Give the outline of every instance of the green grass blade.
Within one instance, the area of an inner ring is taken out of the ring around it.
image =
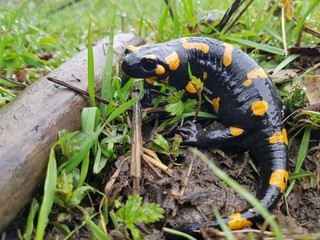
[[[141,36],[142,34],[142,30],[144,26],[144,21],[145,21],[143,13],[140,17],[139,23],[139,27],[138,36],[142,37]]]
[[[83,209],[82,210],[84,214],[84,220],[87,225],[91,230],[96,238],[99,240],[108,240],[110,239],[99,226],[94,223],[88,213],[87,210]]]
[[[306,172],[302,172],[294,173],[290,174],[289,179],[290,181],[295,180],[300,178],[309,177],[316,178],[316,175],[315,174],[311,172],[305,171]]]
[[[298,155],[295,169],[295,173],[299,172],[303,163],[304,160],[307,154],[309,145],[311,132],[312,128],[312,126],[307,126],[305,129],[304,134],[302,139],[301,144]]]
[[[259,49],[268,52],[278,55],[283,55],[284,53],[284,49],[279,48],[270,46],[268,45],[258,43],[248,40],[236,38],[230,37],[225,37],[228,39],[245,45],[253,47],[257,49]]]
[[[100,110],[96,107],[90,107],[88,108],[83,108],[82,113],[82,130],[91,132],[95,131],[96,128],[99,122],[100,114]]]
[[[223,220],[218,210],[216,209],[218,208],[214,208],[214,214],[220,226],[222,231],[225,233],[225,239],[230,240],[234,240],[236,239],[227,225]]]
[[[311,126],[307,126],[304,131],[304,132],[300,147],[298,154],[296,165],[294,173],[298,173],[300,170],[306,156],[308,151],[309,144],[311,132],[312,127]],[[286,191],[285,196],[285,197],[289,197],[288,196],[292,190],[295,184],[296,180],[295,179],[291,181],[289,186]]]
[[[94,99],[95,91],[94,70],[94,58],[92,42],[91,22],[92,21],[89,21],[88,30],[88,37],[87,35],[88,43],[87,51],[88,57],[88,89],[90,101],[91,106],[94,107],[95,107],[95,97]]]
[[[51,149],[50,154],[47,170],[44,188],[44,195],[39,214],[36,232],[35,240],[42,240],[44,237],[45,229],[47,225],[48,221],[48,217],[51,211],[51,210],[54,200],[56,186],[57,176],[57,167],[55,154],[54,149],[54,144]]]
[[[202,160],[212,171],[217,177],[223,181],[236,192],[242,196],[248,203],[258,209],[258,210],[261,214],[261,215],[270,225],[274,231],[277,239],[284,239],[280,228],[267,209],[263,206],[261,202],[248,191],[237,182],[233,179],[228,176],[225,172],[220,169],[212,162],[202,153],[198,150],[194,148],[189,147],[188,149]]]
[[[80,225],[76,226],[77,227],[68,234],[68,235],[63,238],[63,240],[67,240],[69,239],[84,226],[86,225],[86,223],[84,220]],[[100,213],[98,212],[90,216],[91,219],[95,217]]]
[[[38,59],[35,55],[31,54],[21,54],[17,53],[17,56],[20,56],[23,60],[25,63],[26,64],[32,66],[41,68],[45,69],[49,71],[51,71],[51,69],[45,64],[43,60]]]
[[[110,31],[109,38],[109,43],[108,47],[106,60],[105,65],[105,69],[102,84],[101,97],[106,99],[110,101],[113,99],[113,95],[114,93],[111,88],[112,84],[112,74],[113,56],[113,52],[114,34],[115,24],[114,26],[116,11],[116,6],[112,3],[113,9],[113,18]],[[100,108],[100,109],[103,115],[104,111],[105,104],[100,105],[104,108]]]
[[[268,26],[264,26],[263,30],[267,32],[265,33],[267,33],[272,36],[272,37],[280,42],[284,41],[283,40],[281,36],[275,31],[276,30]]]
[[[184,9],[185,13],[187,16],[189,23],[190,24],[192,28],[196,25],[196,19],[194,13],[194,9],[192,0],[182,0],[182,2]]]
[[[185,239],[192,240],[197,240],[197,239],[183,232],[182,232],[168,228],[164,227],[163,228],[162,227],[163,231],[174,235],[184,237]]]
[[[277,0],[273,5],[271,9],[269,11],[268,9],[268,14],[264,17],[262,21],[255,21],[254,28],[255,33],[258,34],[260,33],[262,29],[266,26],[269,21],[271,17],[273,17],[274,12],[277,8],[281,2],[281,0]]]
[[[165,32],[165,25],[166,25],[168,21],[169,13],[170,6],[171,5],[167,4],[162,16],[159,22],[158,30],[158,34],[161,36],[163,36]],[[158,39],[159,41],[161,40],[159,39]]]
[[[106,121],[106,122],[110,122],[125,111],[127,110],[134,105],[135,102],[139,100],[140,96],[140,94],[138,97],[131,99],[114,110],[108,117]]]
[[[77,167],[86,156],[89,152],[91,148],[98,138],[104,127],[105,126],[101,126],[96,132],[92,133],[92,134],[82,146],[79,152],[78,152],[74,155],[72,157],[69,161],[59,167],[59,172],[64,168],[67,174]]]
[[[105,164],[103,165],[102,162],[103,159],[101,157],[102,153],[101,148],[102,147],[98,144],[95,158],[93,168],[93,172],[94,174],[98,174],[102,169],[101,167],[100,169],[100,166],[105,166]],[[104,162],[106,163],[107,161]]]
[[[188,113],[184,113],[174,117],[170,122],[170,123],[174,123],[178,121],[183,118],[193,117],[195,116],[195,112],[190,112]],[[213,119],[218,118],[217,116],[206,112],[199,112],[198,115],[198,117],[209,118]]]
[[[30,209],[28,217],[27,222],[26,230],[24,240],[28,240],[31,239],[31,236],[33,232],[34,228],[34,219],[36,214],[40,206],[38,202],[34,197],[30,205]]]
[[[84,108],[82,112],[82,127],[83,131],[87,132],[91,132],[95,131],[99,121],[100,113],[99,109],[96,107],[93,107],[89,108]],[[80,187],[83,185],[88,173],[90,160],[90,154],[89,151],[82,161],[81,165],[80,178],[78,183],[78,187]]]
[[[135,79],[131,79],[125,84],[126,85],[117,91],[119,99],[121,103],[125,103],[128,99],[130,95],[132,88],[133,82],[134,84]]]
[[[172,10],[173,14],[174,31],[174,35],[177,36],[178,36],[180,32],[180,28],[181,24],[179,20],[179,14],[177,9],[179,8],[177,7],[178,1],[176,0],[171,0],[173,1],[169,1],[169,5],[171,2],[172,6],[171,4],[173,11]]]
[[[279,72],[281,70],[291,62],[302,55],[298,54],[293,54],[291,55],[290,55],[285,59],[273,70],[273,74],[275,74]]]
[[[15,22],[16,18],[20,16],[24,10],[28,5],[29,3],[33,1],[34,0],[27,0],[21,5],[6,27],[6,29],[3,34],[2,38],[0,38],[0,70],[2,67],[3,59],[4,55],[5,47],[7,40],[7,36],[10,31],[11,30],[13,25]]]
[[[314,0],[310,5],[310,7],[308,9],[301,18],[294,30],[289,41],[289,43],[292,42],[293,39],[295,39],[301,30],[305,23],[306,19],[308,16],[316,7],[320,2],[320,0]]]

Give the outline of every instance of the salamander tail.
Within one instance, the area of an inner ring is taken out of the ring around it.
[[[263,206],[269,210],[273,209],[281,197],[287,186],[288,178],[287,165],[286,167],[287,157],[286,144],[280,143],[270,145],[265,148],[257,148],[250,152],[254,159],[256,159],[259,166],[262,171],[260,171],[260,185],[257,191],[256,196]],[[249,207],[240,212],[230,215],[223,219],[231,230],[238,230],[243,228],[252,226],[255,223],[263,220],[259,211],[255,208]],[[191,223],[182,225],[175,230],[184,232],[198,239],[203,239],[199,229],[206,226],[220,229],[220,226],[217,221],[212,221],[205,223]],[[166,235],[167,239],[186,239],[184,238],[180,238],[175,235]]]

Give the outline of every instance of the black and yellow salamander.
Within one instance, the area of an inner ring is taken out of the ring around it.
[[[288,153],[287,148],[288,142],[286,130],[281,123],[283,116],[283,106],[272,81],[264,70],[250,57],[245,53],[232,45],[215,39],[200,37],[187,37],[163,43],[138,47],[130,46],[126,49],[126,56],[122,63],[122,68],[125,74],[131,77],[144,79],[151,84],[156,81],[168,84],[178,89],[184,89],[190,94],[195,94],[196,90],[194,85],[190,83],[189,66],[194,77],[200,78],[208,92],[205,93],[210,100],[213,107],[213,111],[218,115],[225,127],[224,129],[204,131],[199,124],[189,122],[186,126],[179,130],[188,136],[184,143],[197,146],[206,147],[238,146],[248,149],[252,158],[260,169],[260,183],[256,195],[263,205],[270,210],[276,205],[285,189],[288,181],[287,163]],[[228,216],[224,220],[231,230],[241,229],[262,220],[260,213],[257,209],[249,207],[242,211]],[[199,239],[202,238],[199,233],[194,231],[199,229],[207,223],[191,223],[180,226],[177,230],[185,232]],[[211,221],[207,226],[219,228],[217,221]],[[178,238],[169,236],[169,240]]]

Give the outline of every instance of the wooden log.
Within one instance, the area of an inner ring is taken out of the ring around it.
[[[0,109],[0,233],[31,198],[33,191],[37,185],[43,178],[47,164],[50,149],[52,144],[57,141],[57,133],[61,130],[65,129],[69,131],[79,130],[81,126],[80,122],[82,108],[89,105],[88,99],[71,90],[48,81],[46,77],[52,77],[64,81],[81,89],[87,90],[87,50],[84,50],[32,85],[28,87],[12,102],[2,109]],[[108,45],[108,39],[106,38],[97,43],[94,47],[94,59],[96,90],[100,91],[106,56]],[[114,52],[113,67],[122,58],[125,48],[129,45],[141,45],[143,40],[131,34],[117,34],[114,40]]]

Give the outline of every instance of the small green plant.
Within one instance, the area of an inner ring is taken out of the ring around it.
[[[293,112],[297,109],[302,107],[305,106],[306,102],[306,90],[298,85],[299,84],[295,84],[292,86],[287,85],[282,92],[281,90],[280,93],[282,95],[284,103],[289,109],[292,113]]]
[[[66,209],[67,212],[70,212],[72,208],[78,206],[86,195],[87,191],[91,190],[95,190],[90,186],[85,186],[77,187],[79,179],[80,179],[80,173],[78,169],[76,169],[67,175],[65,171],[62,171],[58,178],[57,179],[57,184],[55,198],[55,203]]]
[[[143,239],[140,232],[139,228],[135,227],[135,222],[148,224],[158,221],[164,217],[163,215],[164,211],[159,205],[155,204],[142,204],[142,198],[138,195],[132,196],[128,194],[128,199],[125,204],[123,204],[116,200],[115,203],[116,208],[119,209],[115,212],[118,223],[124,223],[130,231],[132,236],[134,240],[138,240]]]
[[[197,101],[194,99],[189,99],[189,98],[184,102],[182,99],[184,95],[185,90],[182,90],[175,93],[175,95],[171,96],[170,96],[166,99],[168,103],[165,107],[165,110],[171,114],[169,115],[176,116],[180,115],[183,113],[194,111],[195,106],[197,105]]]
[[[150,147],[152,149],[156,152],[167,155],[171,160],[173,156],[174,160],[176,158],[180,155],[179,147],[182,141],[182,139],[180,135],[175,135],[175,138],[170,148],[168,141],[160,134],[157,134],[155,137],[154,141],[151,142]]]

